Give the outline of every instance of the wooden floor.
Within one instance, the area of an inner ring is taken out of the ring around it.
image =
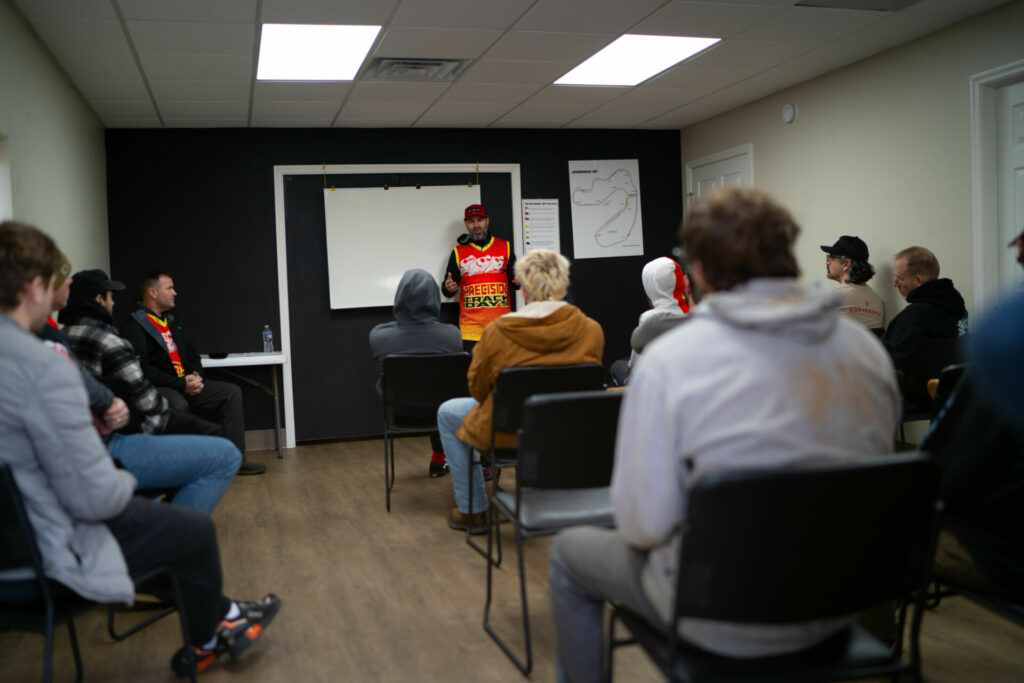
[[[227,595],[249,600],[271,590],[282,596],[283,609],[264,637],[239,663],[219,662],[200,677],[209,683],[220,681],[518,681],[522,677],[481,628],[486,562],[466,546],[462,535],[447,528],[444,520],[452,501],[450,478],[431,480],[426,476],[429,447],[425,438],[398,441],[398,476],[391,514],[384,512],[382,448],[380,440],[305,446],[288,452],[282,462],[272,452],[250,453],[250,458],[269,464],[267,475],[237,478],[216,511]],[[960,598],[951,598],[925,617],[923,647],[926,679],[932,683],[1024,680],[1024,631]],[[119,644],[106,635],[105,612],[97,609],[76,620],[88,681],[175,681],[167,662],[181,639],[174,616]],[[534,638],[534,680],[554,681],[554,635],[547,593],[546,569],[550,538],[528,539],[526,549],[529,599]],[[0,682],[35,681],[41,678],[42,637],[30,634],[0,632]],[[493,621],[517,644],[521,643],[514,547],[506,530],[506,560],[498,574]],[[640,653],[627,647],[616,660],[616,679],[632,683],[661,679]],[[65,628],[58,633],[55,656],[55,681],[73,680],[73,665]]]

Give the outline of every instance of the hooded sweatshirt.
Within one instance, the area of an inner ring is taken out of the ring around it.
[[[369,337],[370,348],[378,366],[378,377],[381,373],[383,357],[393,354],[436,354],[455,353],[463,350],[461,333],[458,327],[438,322],[440,303],[439,288],[435,280],[426,270],[413,269],[405,272],[400,281],[396,291],[393,310],[395,321],[377,325],[371,331]],[[382,388],[378,379],[378,391]]]
[[[645,292],[652,304],[653,308],[641,314],[638,325],[633,332],[631,338],[631,346],[636,353],[641,353],[646,345],[656,337],[684,321],[684,316],[690,311],[690,303],[686,296],[685,280],[680,266],[670,258],[661,257],[646,264],[642,272],[642,281]]]
[[[910,358],[926,338],[950,338],[966,335],[968,326],[968,314],[962,297],[948,277],[925,282],[906,296],[907,307],[894,317],[882,338],[891,355],[893,362],[897,369],[905,369]]]
[[[473,357],[468,373],[470,394],[480,403],[470,411],[456,435],[461,440],[480,450],[489,449],[494,390],[499,372],[507,367],[528,366],[551,366],[601,362],[604,345],[603,331],[598,323],[585,315],[576,307],[563,301],[532,302],[519,311],[499,317],[485,328],[480,341],[473,349]],[[518,442],[514,435],[498,434],[496,438],[496,448],[515,448]]]
[[[889,452],[900,411],[895,373],[879,340],[862,326],[838,315],[838,296],[819,287],[805,288],[790,279],[755,279],[730,291],[707,294],[689,315],[689,322],[652,341],[633,375],[620,416],[611,493],[618,530],[632,547],[648,550],[642,577],[644,593],[666,622],[670,621],[674,597],[681,525],[690,487],[707,473],[746,468],[794,468],[806,464],[879,456]],[[735,657],[763,656],[795,651],[819,642],[850,622],[846,618],[787,625],[747,625],[688,619],[680,625],[683,637],[712,652]]]

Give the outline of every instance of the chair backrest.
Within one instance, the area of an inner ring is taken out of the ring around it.
[[[886,456],[858,462],[786,470],[736,471],[707,474],[689,491],[687,517],[682,539],[677,590],[677,615],[736,622],[785,623],[854,614],[870,606],[908,594],[914,587],[925,588],[936,532],[939,467],[922,455]]]
[[[0,570],[6,570],[29,567],[39,569],[42,565],[38,549],[35,543],[33,532],[27,517],[22,499],[9,465],[5,463],[0,463]]]
[[[949,399],[954,389],[960,381],[964,374],[967,367],[966,364],[954,364],[946,366],[942,369],[938,378],[938,386],[933,402],[933,419]]]
[[[492,427],[492,432],[516,433],[522,424],[522,414],[524,401],[532,395],[560,392],[596,390],[603,387],[605,371],[602,365],[596,363],[558,366],[523,366],[506,368],[499,373],[494,392]]]
[[[950,337],[948,338],[926,338],[915,352],[908,360],[905,370],[905,381],[903,387],[904,396],[927,396],[927,380],[939,378],[943,368],[957,362],[960,337]]]
[[[523,410],[523,425],[519,437],[519,459],[517,467],[517,484],[527,487],[544,488],[594,488],[610,485],[619,413],[623,392],[587,391],[538,395],[527,398]]]
[[[403,408],[435,408],[448,399],[469,396],[467,377],[471,356],[465,352],[433,355],[398,354],[385,356],[382,362],[382,397],[386,413]]]

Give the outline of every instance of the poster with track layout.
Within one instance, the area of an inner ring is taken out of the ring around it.
[[[613,160],[595,160],[569,161],[570,202],[575,259],[617,257],[643,255],[643,238],[638,158]]]

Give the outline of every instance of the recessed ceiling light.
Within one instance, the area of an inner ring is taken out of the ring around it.
[[[345,81],[354,79],[382,26],[353,25],[263,24],[257,73],[257,80],[308,81]]]
[[[720,41],[720,38],[661,36],[625,34],[554,82],[557,85],[586,85],[631,86],[638,84]]]

